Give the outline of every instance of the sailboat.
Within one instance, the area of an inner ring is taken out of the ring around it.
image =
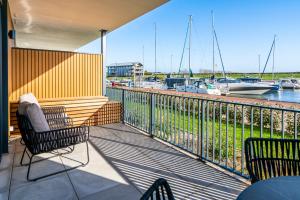
[[[273,86],[266,84],[259,83],[259,84],[255,82],[246,82],[238,79],[234,79],[228,78],[226,74],[222,56],[219,44],[217,35],[214,24],[214,19],[213,10],[212,13],[212,24],[213,44],[213,70],[214,68],[214,61],[215,63],[214,54],[214,42],[216,42],[219,55],[222,66],[224,78],[220,78],[215,80],[215,85],[216,83],[217,88],[219,88],[222,94],[230,94],[249,95],[261,95],[267,93],[272,90]]]
[[[281,88],[282,87],[278,84],[276,82],[274,79],[275,78],[274,74],[275,64],[275,55],[276,37],[278,36],[274,35],[274,37],[268,56],[262,73],[261,74],[259,70],[260,76],[260,78],[248,78],[240,79],[244,82],[248,82],[252,80],[257,80],[253,83],[257,83],[257,84],[270,86],[272,87],[271,92],[278,92]],[[265,70],[268,64],[271,54],[272,52],[273,56],[272,73],[272,80],[269,81],[263,80],[262,79],[265,72]],[[260,67],[260,56],[259,58],[259,69]]]
[[[217,88],[216,88],[214,84],[210,83],[203,79],[199,80],[192,78],[193,77],[193,73],[191,69],[191,46],[192,26],[192,15],[190,15],[185,39],[184,44],[183,50],[180,63],[179,72],[180,74],[181,70],[182,64],[186,46],[188,39],[188,45],[189,43],[188,50],[188,57],[189,73],[189,77],[182,80],[182,78],[180,79],[177,78],[181,85],[176,85],[175,87],[177,92],[187,92],[204,94],[221,95],[221,91]],[[170,78],[165,81],[167,82],[171,82],[172,80],[171,79],[173,78]]]

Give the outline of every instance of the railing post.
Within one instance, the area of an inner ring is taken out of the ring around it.
[[[150,99],[149,114],[149,133],[152,138],[153,136],[153,130],[155,118],[155,95],[151,93],[150,92],[150,97],[149,101]]]
[[[122,123],[125,124],[125,91],[126,90],[122,89]]]
[[[200,158],[201,160],[203,159],[205,154],[204,153],[204,139],[205,125],[204,127],[205,123],[204,125],[205,117],[205,113],[204,100],[202,100],[201,103],[201,154]]]

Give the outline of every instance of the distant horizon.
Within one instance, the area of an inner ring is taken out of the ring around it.
[[[221,0],[204,0],[200,1],[196,0],[173,0],[160,7],[108,34],[107,41],[107,55],[106,64],[135,61],[143,63],[148,71],[154,71],[154,23],[157,23],[157,71],[169,72],[170,71],[178,71],[189,15],[193,15],[192,43],[191,50],[191,67],[193,71],[198,71],[199,68],[212,68],[212,45],[211,12],[213,9],[215,20],[215,26],[226,71],[238,71],[242,73],[253,72],[258,71],[258,55],[261,55],[261,71],[265,64],[275,33],[277,36],[275,54],[275,72],[296,72],[299,68],[300,57],[297,52],[300,52],[300,27],[298,26],[300,17],[300,1],[270,0],[245,0],[241,1],[229,0],[225,1]],[[86,52],[99,53],[100,41],[97,40],[82,47],[77,51]],[[218,66],[217,70],[221,70],[221,65],[217,49],[215,46],[215,59]],[[272,56],[265,71],[272,72]],[[184,54],[183,65],[187,67],[187,54]],[[173,56],[171,67],[171,55]]]

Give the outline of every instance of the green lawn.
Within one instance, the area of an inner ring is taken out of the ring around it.
[[[204,154],[209,160],[218,161],[232,167],[235,165],[236,169],[241,170],[241,162],[246,162],[241,160],[243,146],[246,139],[251,136],[256,137],[271,138],[270,128],[264,128],[262,134],[260,130],[260,125],[253,126],[253,130],[251,134],[251,126],[247,124],[242,125],[241,120],[236,122],[236,124],[233,123],[233,117],[229,118],[227,126],[226,125],[226,118],[223,112],[221,123],[220,125],[219,116],[216,115],[214,121],[212,116],[207,118],[207,114],[203,124],[204,130],[202,134],[201,125],[201,118],[199,122],[197,112],[194,113],[192,109],[190,111],[190,115],[189,117],[187,110],[185,114],[176,110],[169,108],[163,109],[165,104],[162,104],[162,109],[160,106],[156,106],[154,110],[154,115],[155,121],[153,134],[157,137],[182,147],[193,153],[197,153],[197,149],[201,145],[197,143],[198,133],[203,136]],[[134,102],[128,99],[125,104],[127,112],[127,121],[137,127],[145,130],[149,130],[149,105],[142,102]],[[282,133],[274,130],[272,137],[275,138],[282,138]],[[285,133],[284,138],[293,138],[293,135]],[[200,123],[200,131],[197,129]]]

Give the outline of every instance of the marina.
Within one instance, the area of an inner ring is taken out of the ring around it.
[[[300,44],[299,35],[300,1],[229,0],[225,1],[197,0],[184,1],[176,0],[81,0],[69,1],[53,0],[49,1],[33,0],[0,0],[1,24],[0,95],[0,200],[69,200],[121,200],[251,200],[300,199],[300,81],[299,58]]]
[[[296,103],[300,103],[300,90],[296,84],[294,84],[290,81],[291,86],[287,89],[282,87],[281,81],[271,81],[249,82],[249,80],[261,80],[253,78],[254,79],[247,78],[247,82],[245,82],[245,78],[241,78],[240,80],[234,79],[228,79],[227,83],[222,79],[218,79],[218,82],[215,84],[209,84],[210,80],[204,79],[199,79],[193,78],[189,79],[185,78],[166,78],[164,81],[154,80],[149,81],[149,80],[141,82],[138,88],[165,90],[180,92],[196,93],[200,94],[219,95],[234,97],[237,97],[253,99],[260,99],[272,101],[278,101]],[[114,85],[119,86],[126,87],[130,87],[134,88],[134,85],[131,81],[127,80],[127,82],[117,81],[108,81],[108,85],[112,86],[111,82],[114,82]],[[287,80],[296,80],[294,79],[284,79]],[[231,87],[231,91],[229,88],[229,91],[227,87]]]
[[[279,90],[278,92],[274,93],[269,93],[262,95],[248,95],[247,98],[252,98],[263,99],[273,101],[291,102],[292,103],[300,103],[300,90],[295,90],[288,89],[284,90]],[[228,95],[231,96],[242,97],[244,96],[234,95]]]

